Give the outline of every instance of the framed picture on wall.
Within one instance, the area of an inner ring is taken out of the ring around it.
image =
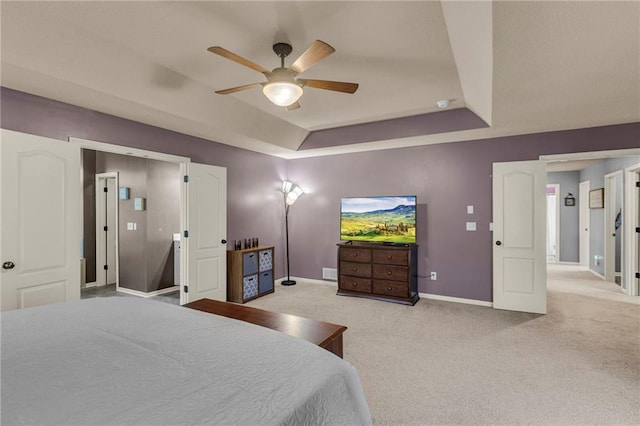
[[[604,188],[599,188],[601,189],[596,189],[589,191],[589,208],[593,209],[596,208],[604,208]]]

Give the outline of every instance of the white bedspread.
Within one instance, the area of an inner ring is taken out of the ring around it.
[[[371,420],[358,375],[353,367],[333,354],[310,343],[258,326],[178,306],[136,298],[112,297],[85,300],[1,313],[1,424],[6,425],[21,424],[110,425],[190,424],[235,425],[371,424]]]

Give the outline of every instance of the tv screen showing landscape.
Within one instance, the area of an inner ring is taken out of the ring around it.
[[[382,197],[356,197],[342,198],[341,203],[340,230],[341,240],[409,244],[416,244],[416,196],[384,196]]]

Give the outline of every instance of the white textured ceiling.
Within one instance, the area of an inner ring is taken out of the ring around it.
[[[640,2],[497,2],[381,1],[331,2],[294,1],[272,2],[208,1],[185,2],[21,2],[1,1],[2,71],[0,83],[4,86],[215,141],[288,158],[371,149],[379,149],[640,121]],[[288,112],[266,101],[259,88],[225,96],[214,94],[215,90],[265,80],[259,73],[206,51],[209,46],[219,45],[269,69],[280,65],[270,46],[282,40],[294,45],[287,66],[317,38],[331,44],[337,51],[301,75],[308,78],[358,82],[361,88],[353,95],[306,88],[299,110]],[[309,131],[433,112],[439,99],[455,99],[449,108],[467,107],[491,126],[486,128],[296,152]]]

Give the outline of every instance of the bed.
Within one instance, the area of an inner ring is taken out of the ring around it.
[[[1,313],[1,424],[6,425],[20,424],[111,425],[128,424],[291,425],[314,424],[370,425],[371,419],[358,375],[352,366],[333,354],[308,342],[259,326],[166,303],[127,297],[113,297],[83,300]]]

